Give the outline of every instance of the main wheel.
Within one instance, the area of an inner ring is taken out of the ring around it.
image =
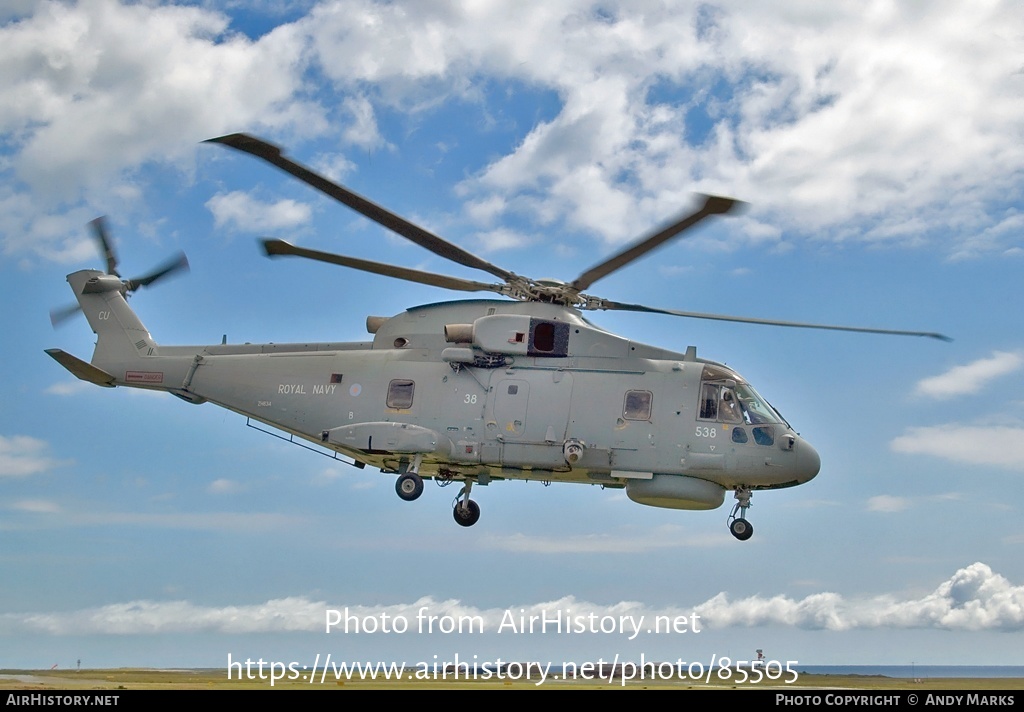
[[[422,493],[424,489],[424,483],[422,478],[416,474],[412,473],[407,473],[400,476],[396,483],[396,492],[401,499],[407,501],[412,501],[418,498]]]
[[[480,509],[477,503],[472,500],[467,500],[466,505],[469,510],[464,512],[461,501],[457,502],[453,510],[453,515],[456,522],[463,527],[468,527],[473,525],[479,520],[480,514]]]
[[[753,527],[748,521],[742,518],[737,518],[732,521],[730,525],[730,531],[738,540],[745,541],[749,539],[753,533]]]

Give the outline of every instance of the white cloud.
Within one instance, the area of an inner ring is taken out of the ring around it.
[[[868,511],[890,513],[903,511],[909,507],[910,501],[906,498],[887,495],[878,495],[869,499],[867,505]]]
[[[710,534],[697,536],[686,534],[679,527],[663,527],[648,535],[640,536],[619,533],[613,534],[596,534],[561,537],[554,541],[549,537],[538,537],[520,533],[498,537],[486,537],[483,541],[488,548],[506,551],[556,555],[568,553],[594,554],[611,553],[627,553],[726,545],[731,541],[726,537]]]
[[[894,439],[889,445],[894,452],[929,455],[975,466],[996,466],[1014,470],[1024,470],[1024,427],[1004,426],[968,426],[956,424],[911,428],[905,434]]]
[[[390,148],[390,144],[385,141],[378,128],[373,107],[369,100],[364,96],[348,97],[343,102],[343,109],[352,117],[352,121],[344,131],[342,137],[346,142],[367,150],[382,148]]]
[[[526,246],[532,243],[533,239],[508,229],[499,228],[493,230],[477,234],[476,237],[483,252],[491,252],[508,249],[514,249]]]
[[[205,205],[214,216],[215,224],[218,228],[229,227],[244,231],[262,233],[295,227],[309,222],[312,212],[309,205],[285,198],[272,203],[264,203],[241,191],[215,194]]]
[[[75,4],[41,3],[32,17],[0,28],[0,65],[13,80],[7,84],[0,112],[0,130],[22,136],[24,142],[17,160],[19,176],[33,187],[59,192],[150,158],[178,158],[213,129],[234,127],[255,118],[255,111],[267,110],[271,121],[280,121],[282,109],[277,103],[295,98],[301,49],[288,26],[255,41],[228,32],[228,18],[197,7],[132,5],[96,0],[87,0]]]
[[[952,630],[997,630],[1016,631],[1024,628],[1024,586],[1015,586],[980,562],[959,570],[932,593],[920,599],[898,600],[892,596],[848,600],[836,593],[818,593],[798,600],[780,596],[770,598],[756,597],[733,600],[722,594],[697,607],[705,622],[716,627],[771,625],[783,625],[809,629],[844,630],[886,628],[928,628]]]
[[[483,224],[489,224],[507,208],[507,201],[501,195],[490,195],[480,200],[470,200],[465,205],[465,211],[469,218],[475,222]]]
[[[1021,234],[1021,229],[1024,225],[1024,214],[1019,213],[1016,209],[1010,208],[1007,212],[1007,216],[998,223],[985,228],[980,232],[967,236],[948,258],[952,262],[966,260],[988,253],[1001,253],[1007,256],[1020,256],[1024,251],[1019,247],[1010,246],[1016,237]]]
[[[310,484],[320,487],[329,486],[333,487],[343,483],[352,489],[359,490],[370,489],[376,487],[378,483],[376,478],[362,476],[360,472],[349,467],[329,466],[313,474],[310,479]]]
[[[156,602],[152,601],[135,601],[67,613],[33,614],[22,616],[0,616],[0,620],[23,630],[48,633],[55,635],[119,634],[123,635],[212,631],[226,633],[244,633],[260,631],[279,632],[297,630],[314,630],[313,621],[322,629],[325,605],[302,598],[285,598],[268,601],[259,605],[217,608],[198,606],[185,601]]]
[[[341,481],[344,477],[343,473],[339,467],[330,466],[320,470],[311,477],[311,484],[318,486],[330,486],[335,485]]]
[[[658,273],[663,276],[669,278],[673,278],[694,273],[696,269],[691,265],[658,265],[657,268]]]
[[[64,381],[53,384],[45,389],[44,393],[52,395],[66,396],[75,395],[84,391],[96,387],[88,382],[77,380],[74,381]]]
[[[516,131],[522,139],[465,180],[460,191],[472,219],[497,219],[510,210],[542,226],[557,221],[617,244],[629,240],[684,209],[693,190],[737,195],[758,206],[733,243],[795,237],[919,244],[951,231],[950,255],[1020,252],[1020,218],[1006,203],[1019,187],[1024,161],[1019,119],[1024,111],[1024,81],[1017,44],[1024,22],[1011,0],[969,5],[948,0],[918,5],[833,3],[809,13],[801,3],[757,7],[725,0],[713,12],[702,4],[604,3],[598,11],[589,0],[554,3],[388,3],[363,0],[318,3],[307,14],[254,40],[231,31],[227,16],[200,7],[86,0],[76,3],[37,3],[25,19],[0,26],[0,73],[13,79],[0,89],[0,135],[12,152],[0,165],[5,178],[0,200],[20,209],[0,212],[5,251],[61,256],[82,239],[57,203],[112,200],[117,185],[147,163],[170,164],[188,171],[198,140],[240,127],[302,137],[330,134],[366,149],[387,144],[376,119],[382,108],[411,116],[437,108],[486,103],[485,86],[558,97],[555,110]],[[310,102],[311,96],[340,98],[329,108]],[[335,86],[316,86],[324,76]]]
[[[217,607],[202,606],[186,601],[136,601],[68,612],[0,615],[0,633],[34,632],[55,635],[136,634],[207,632],[230,634],[265,632],[324,632],[328,608],[359,620],[404,617],[410,632],[418,632],[417,615],[425,608],[426,615],[480,621],[485,632],[495,632],[508,612],[526,617],[560,611],[565,615],[598,617],[643,616],[648,623],[658,616],[688,616],[697,612],[701,628],[720,629],[739,627],[778,626],[815,630],[900,629],[977,630],[1021,631],[1024,627],[1024,586],[1016,586],[981,562],[962,568],[928,595],[914,599],[900,599],[891,595],[849,599],[837,593],[823,592],[796,599],[781,595],[733,599],[723,592],[696,606],[657,608],[632,600],[603,605],[567,596],[559,599],[527,604],[513,602],[506,608],[476,608],[456,599],[440,600],[429,597],[387,606],[330,603],[301,596],[270,600],[260,604]]]
[[[356,167],[354,163],[341,154],[320,154],[314,158],[313,165],[319,173],[336,182],[340,182],[350,173],[354,171]]]
[[[28,436],[18,435],[8,437],[0,436],[0,477],[6,476],[21,477],[42,473],[63,463],[53,459],[46,454],[49,446],[45,441]]]
[[[968,364],[955,367],[942,374],[921,380],[916,387],[916,393],[933,398],[942,399],[977,393],[990,382],[1020,369],[1024,364],[1024,358],[1019,353],[995,351],[990,357],[977,360]]]
[[[964,500],[962,493],[952,492],[921,496],[912,498],[889,495],[878,495],[868,499],[866,507],[867,511],[882,513],[897,513],[905,511],[910,508],[916,503],[934,503],[957,502]]]
[[[303,43],[292,25],[283,26],[254,41],[229,31],[227,16],[198,7],[87,0],[75,3],[35,2],[31,15],[0,26],[0,72],[6,79],[0,86],[0,135],[7,150],[0,167],[4,179],[0,202],[18,209],[0,211],[0,246],[4,252],[59,257],[86,239],[80,225],[104,210],[101,206],[123,199],[124,178],[148,162],[169,163],[187,171],[199,141],[242,126],[292,128],[301,134],[324,128],[323,110],[300,99]],[[96,207],[82,208],[82,200]]]
[[[50,514],[60,512],[62,508],[54,502],[47,500],[22,500],[12,504],[12,509],[25,512]]]
[[[207,488],[207,492],[214,494],[230,494],[239,492],[244,489],[243,485],[236,481],[224,478],[220,478],[210,483]]]
[[[91,510],[87,511],[75,511],[61,508],[62,517],[24,524],[0,522],[0,528],[15,529],[26,527],[37,528],[42,527],[63,529],[95,526],[104,527],[115,526],[202,531],[232,532],[242,534],[290,530],[308,523],[308,519],[276,513],[222,511],[218,512],[155,513],[143,512],[126,512]]]
[[[957,229],[963,241],[985,232],[989,241],[979,249],[1006,249],[1020,239],[982,211],[985,201],[999,202],[1018,181],[1024,156],[1017,119],[1024,109],[1024,82],[1016,46],[1022,20],[1010,2],[993,2],[977,8],[945,1],[922,6],[833,4],[809,14],[801,4],[755,8],[725,1],[713,15],[700,5],[603,5],[601,13],[583,1],[543,5],[395,5],[365,1],[319,4],[309,20],[313,51],[324,70],[340,87],[376,86],[375,100],[411,110],[452,97],[473,97],[475,85],[497,79],[557,94],[561,104],[556,114],[535,124],[512,151],[498,157],[462,186],[475,206],[500,195],[511,209],[595,232],[611,242],[625,241],[680,209],[689,190],[725,191],[755,202],[762,235],[775,237],[781,227],[844,240],[861,233],[869,240],[919,243],[933,230]],[[694,118],[702,114],[708,123],[704,136],[693,135]]]

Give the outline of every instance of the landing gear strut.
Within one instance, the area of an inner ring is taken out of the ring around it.
[[[480,514],[479,504],[468,498],[472,487],[472,480],[466,480],[465,485],[455,499],[453,510],[453,516],[455,520],[460,526],[467,527],[474,525],[479,520]]]
[[[753,535],[753,527],[746,518],[746,512],[751,506],[750,500],[752,496],[752,492],[749,487],[744,486],[740,486],[735,489],[734,494],[736,502],[729,516],[728,521],[729,528],[734,537],[741,541],[746,541]]]
[[[420,497],[424,489],[424,483],[422,478],[417,474],[422,461],[422,455],[417,455],[412,465],[409,470],[401,474],[396,483],[396,491],[399,497],[405,501],[413,501]]]

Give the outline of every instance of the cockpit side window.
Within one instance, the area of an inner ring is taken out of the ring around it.
[[[727,385],[711,383],[702,384],[699,418],[707,420],[713,420],[726,423],[739,423],[743,421],[743,415],[741,405],[733,388]]]
[[[703,420],[713,420],[718,422],[753,425],[784,423],[780,415],[748,384],[743,381],[738,375],[717,364],[705,364],[702,375],[701,392],[699,404],[699,418]]]
[[[706,383],[702,385],[701,392],[699,418],[706,420],[717,420],[719,399],[718,398],[718,386],[714,384],[708,384]]]
[[[730,386],[717,383],[704,383],[700,388],[700,420],[716,420],[721,423],[738,423],[743,421],[742,408],[736,396],[736,392]]]
[[[738,423],[742,421],[741,409],[735,393],[732,389],[726,386],[722,386],[721,391],[721,399],[719,405],[719,419],[721,422],[734,423]]]

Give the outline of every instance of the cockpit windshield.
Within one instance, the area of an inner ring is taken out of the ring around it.
[[[754,425],[786,422],[752,387],[741,379],[735,372],[718,365],[706,364],[703,371],[702,376],[699,417],[705,420],[713,420],[718,422]]]

